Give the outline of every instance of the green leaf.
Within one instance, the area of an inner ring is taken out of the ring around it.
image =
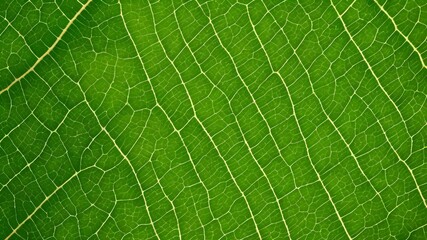
[[[100,0],[65,1],[15,0],[0,2],[0,238],[13,239],[260,239],[427,239],[427,5],[421,0],[393,1],[376,0],[335,1],[178,1]]]

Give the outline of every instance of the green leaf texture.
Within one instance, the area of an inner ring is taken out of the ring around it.
[[[4,0],[0,5],[0,238],[11,239],[427,239],[427,3],[423,0],[280,1],[246,0],[177,1],[107,0]]]

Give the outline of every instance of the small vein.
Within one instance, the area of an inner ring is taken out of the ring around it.
[[[381,83],[378,76],[377,76],[362,50],[360,48],[355,41],[353,37],[349,31],[346,25],[342,16],[344,15],[349,8],[347,8],[344,12],[340,14],[338,10],[334,4],[331,0],[331,5],[335,11],[338,17],[341,22],[344,29],[347,35],[349,36],[350,40],[357,49],[363,60],[366,64],[369,70],[379,86],[382,91],[383,92],[394,107],[399,115],[404,125],[407,132],[409,133],[409,131],[407,125],[403,116],[401,112],[394,101],[392,99],[389,94]]]
[[[181,132],[175,125],[170,117],[162,106],[159,102],[155,91],[149,75],[145,67],[144,63],[134,40],[129,30],[123,14],[121,1],[119,1],[120,8],[121,10],[120,15],[127,33],[136,53],[142,68],[144,72],[147,77],[151,90],[153,94],[156,105],[162,112],[169,122],[173,129],[177,134],[182,144],[185,149],[193,169],[200,183],[203,187],[206,192],[208,200],[208,205],[210,205],[210,201],[211,197],[208,189],[202,180],[194,162],[193,158],[182,136]],[[179,240],[182,238],[181,230],[180,229],[179,220],[176,214],[175,214],[178,227]],[[211,215],[214,219],[214,215],[210,207],[209,210]],[[175,211],[175,208],[172,209]],[[151,9],[151,4],[150,7]]]
[[[195,119],[202,128],[210,140],[219,156],[223,161],[231,178],[233,182],[236,186],[243,198],[248,209],[255,227],[256,232],[259,239],[262,239],[261,233],[256,222],[255,217],[246,195],[237,182],[236,178],[233,174],[226,161],[224,157],[221,153],[218,147],[215,143],[212,136],[209,133],[202,122],[197,115],[192,99],[190,96],[187,88],[185,82],[184,82],[180,73],[171,59],[167,53],[163,45],[157,32],[156,23],[153,10],[150,3],[149,6],[152,16],[154,24],[154,28],[155,34],[161,47],[166,57],[177,73],[182,83],[185,90],[187,96],[190,102],[193,113]],[[171,120],[168,121],[172,123]]]
[[[270,68],[273,73],[278,75],[282,82],[289,98],[292,110],[292,114],[300,134],[304,143],[308,159],[312,168],[315,172],[319,181],[328,197],[329,201],[334,209],[335,213],[343,228],[346,234],[349,239],[353,239],[348,231],[346,226],[343,220],[343,218],[339,212],[337,207],[323,181],[319,173],[312,160],[308,145],[306,138],[304,135],[297,116],[293,99],[288,86],[285,81],[281,75],[279,71],[275,71],[266,51],[264,46],[261,41],[257,33],[254,25],[250,16],[248,7],[247,8],[248,18],[251,25],[258,41],[261,46],[269,64]],[[293,48],[295,55],[299,58],[296,53],[294,48]],[[301,64],[303,63],[299,60]]]
[[[405,40],[413,49],[413,50],[418,56],[422,64],[423,68],[427,68],[427,65],[425,64],[421,54],[413,43],[409,40],[408,36],[404,35],[403,32],[401,32],[396,23],[389,13],[384,9],[384,6],[379,4],[377,0],[374,0],[374,1],[378,6],[382,12],[386,15],[393,24],[395,29]]]
[[[29,220],[40,210],[45,203],[61,189],[69,182],[73,179],[80,173],[83,171],[88,169],[92,167],[88,167],[88,168],[80,170],[81,171],[76,172],[71,176],[64,182],[61,185],[57,186],[53,192],[47,196],[45,198],[20,224],[16,227],[13,230],[5,239],[6,240],[10,239],[13,235],[17,234],[17,231]]]
[[[90,110],[93,114],[98,124],[102,131],[106,134],[122,157],[124,158],[130,167],[133,174],[136,180],[142,196],[144,203],[150,222],[150,223],[157,238],[157,239],[161,239],[160,238],[154,225],[154,221],[152,219],[151,212],[150,214],[148,203],[145,197],[145,192],[139,179],[136,171],[127,155],[123,152],[116,142],[116,141],[111,135],[104,125],[102,125],[102,124],[97,116],[95,111],[90,105],[86,98],[85,92],[82,89],[80,84],[78,84],[78,86],[80,90],[84,97],[84,101]]]
[[[25,77],[31,72],[34,71],[35,67],[47,56],[49,55],[63,37],[67,31],[71,26],[77,18],[86,8],[92,1],[93,0],[88,0],[73,17],[68,23],[66,26],[60,34],[55,41],[42,56],[40,56],[37,60],[27,71],[17,78],[5,88],[1,90],[0,91],[0,95],[7,91],[14,85],[20,81]]]
[[[345,31],[349,37],[351,41],[357,49],[364,61],[367,65],[369,70],[375,79],[378,84],[380,88],[390,101],[391,102],[398,113],[408,133],[409,133],[407,125],[400,111],[395,103],[391,98],[390,96],[384,88],[379,80],[379,78],[375,73],[372,68],[370,64],[367,60],[364,54],[360,48],[356,43],[349,31],[342,17],[345,12],[341,14],[339,12],[336,7],[331,0],[331,4],[341,22],[343,26]],[[400,157],[399,153],[395,150],[393,146],[392,145],[392,149],[397,156],[399,160],[403,163],[408,170],[412,178],[415,183],[417,190],[422,200],[424,205],[427,209],[427,202],[423,195],[419,185],[413,173],[413,171],[405,161]],[[388,142],[389,142],[389,140],[381,124],[380,125],[380,126]]]
[[[275,138],[272,133],[271,127],[270,126],[264,115],[260,109],[253,95],[248,86],[241,75],[236,63],[228,49],[225,47],[220,38],[218,32],[213,24],[211,17],[207,15],[209,22],[209,24],[214,32],[214,34],[220,45],[227,54],[227,55],[232,62],[233,66],[238,77],[244,86],[246,90],[250,96],[260,116],[262,117],[263,121],[268,128],[269,134],[272,139],[276,149],[280,157],[284,162],[284,157],[283,157],[279,147]],[[271,182],[264,170],[254,155],[252,149],[249,144],[245,136],[237,118],[235,114],[233,113],[235,121],[238,127],[245,144],[251,156],[254,160],[258,167],[261,171],[268,184],[270,189],[275,197],[276,205],[278,206],[281,217],[285,227],[285,229],[290,239],[292,239],[289,228],[283,213],[283,210],[280,204],[279,199],[276,192],[272,186]],[[224,92],[220,90],[221,92],[226,98],[231,111],[233,112],[229,99]],[[200,65],[195,58],[194,54],[192,54],[196,62],[201,69]],[[201,9],[203,7],[196,1]],[[293,174],[292,169],[290,174],[294,175]],[[189,44],[186,44],[188,47],[189,49]]]

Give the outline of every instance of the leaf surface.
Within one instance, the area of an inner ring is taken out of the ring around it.
[[[136,0],[40,1],[15,0],[0,3],[0,206],[0,239],[40,239],[55,238],[80,239],[427,239],[427,66],[427,5],[421,1],[244,1],[140,1]]]

